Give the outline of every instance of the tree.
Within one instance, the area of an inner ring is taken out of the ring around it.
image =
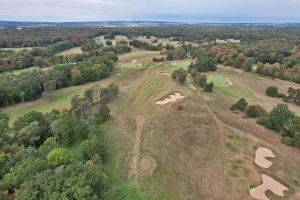
[[[259,105],[252,105],[248,107],[247,107],[246,111],[246,115],[251,118],[256,118],[262,116],[266,114],[266,111]]]
[[[93,156],[99,156],[102,160],[104,159],[105,149],[104,145],[101,141],[101,138],[95,137],[94,137],[90,139],[82,142],[80,146],[80,151],[83,158],[83,159],[88,160],[92,159]]]
[[[9,126],[9,117],[6,113],[0,112],[0,136],[6,132],[8,130]]]
[[[58,142],[68,145],[72,145],[75,141],[77,139],[84,139],[87,137],[87,133],[86,126],[81,120],[74,116],[69,113],[63,113],[60,118],[51,125],[51,130],[56,138]]]
[[[232,110],[236,110],[245,111],[245,109],[246,109],[248,105],[247,101],[243,98],[239,100],[238,101],[238,102],[234,104],[233,105],[230,109]]]
[[[212,81],[208,82],[207,82],[204,87],[204,92],[209,92],[207,93],[213,92],[213,87],[214,85]]]
[[[300,133],[298,132],[294,134],[293,139],[293,143],[296,147],[300,148]]]
[[[19,131],[16,132],[15,139],[19,144],[23,144],[26,147],[30,146],[39,147],[43,141],[42,137],[43,133],[43,128],[39,126],[39,123],[35,121],[36,122],[32,122],[28,125],[24,127]]]
[[[243,67],[245,71],[249,72],[252,71],[253,66],[255,65],[255,59],[253,58],[248,58],[246,62],[242,64],[242,68]]]
[[[295,114],[291,111],[289,109],[287,105],[288,104],[280,104],[273,108],[273,109],[266,117],[266,121],[265,126],[268,128],[277,130],[281,130],[291,122],[291,121],[295,116]]]
[[[13,193],[13,189],[18,189],[22,183],[28,179],[29,179],[35,175],[35,174],[44,170],[48,168],[47,162],[38,158],[28,157],[30,158],[25,158],[18,163],[13,167],[11,168],[9,173],[5,174],[1,183],[3,187]]]
[[[266,95],[272,97],[277,97],[279,95],[278,88],[274,86],[271,86],[267,88],[266,91]]]
[[[55,148],[47,155],[47,159],[50,165],[54,167],[65,164],[68,164],[72,162],[72,155],[67,149],[61,148]]]
[[[43,95],[48,96],[46,95],[51,95],[54,90],[55,92],[56,88],[56,81],[54,80],[50,80],[43,84],[44,91]]]
[[[110,117],[110,111],[109,107],[104,104],[101,104],[101,105],[98,112],[96,113],[95,114],[95,118],[98,123],[101,123],[107,121]]]
[[[173,80],[176,80],[182,84],[186,81],[187,73],[188,75],[187,71],[182,68],[179,69],[174,71],[171,75]]]
[[[192,66],[194,67],[200,72],[216,71],[217,70],[217,66],[215,60],[209,57],[204,56],[199,58],[198,59],[194,65]]]

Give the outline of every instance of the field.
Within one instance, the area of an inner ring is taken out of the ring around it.
[[[17,51],[27,50],[31,50],[35,47],[22,47],[18,48],[0,48],[0,50],[4,50]]]
[[[62,52],[61,52],[56,55],[61,55],[66,56],[64,55],[78,54],[82,54],[83,52],[81,49],[81,47],[74,47],[76,48],[72,48]]]
[[[220,68],[215,72],[206,73],[209,79],[214,82],[215,88],[213,94],[203,93],[201,89],[192,84],[191,78],[184,86],[173,81],[169,73],[181,67],[187,68],[191,60],[176,61],[176,66],[169,62],[157,63],[152,62],[153,57],[159,55],[159,52],[141,51],[134,51],[127,54],[121,55],[113,76],[105,80],[80,86],[67,88],[55,91],[51,97],[43,98],[33,102],[8,107],[1,110],[10,114],[12,121],[22,114],[35,110],[43,112],[48,112],[55,108],[60,109],[68,108],[71,97],[78,94],[82,94],[86,89],[96,84],[105,85],[114,82],[120,86],[120,95],[110,106],[113,118],[103,127],[108,133],[105,139],[108,147],[108,159],[105,166],[108,172],[113,178],[113,182],[126,192],[129,199],[136,200],[151,200],[188,199],[195,200],[218,199],[229,200],[236,199],[251,200],[249,193],[250,186],[261,184],[260,174],[265,173],[286,185],[289,189],[286,199],[297,200],[300,196],[300,175],[299,171],[300,159],[298,149],[280,144],[281,135],[256,124],[252,119],[244,118],[242,114],[232,113],[228,108],[238,99],[244,97],[252,104],[260,104],[268,110],[281,103],[281,99],[267,97],[264,93],[265,89],[271,85],[279,86],[280,91],[285,92],[292,83],[277,81],[225,67]],[[254,162],[254,156],[256,149],[261,146],[268,147],[274,151],[277,157],[272,160],[274,164],[268,171],[258,168]],[[182,100],[165,105],[156,105],[154,102],[174,92],[180,92],[186,97]],[[290,104],[290,109],[300,115],[300,107]],[[268,194],[271,199],[278,199],[272,194]]]

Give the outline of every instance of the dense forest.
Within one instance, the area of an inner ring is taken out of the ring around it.
[[[104,88],[93,87],[85,92],[84,97],[73,96],[70,110],[61,112],[57,110],[45,114],[34,111],[26,114],[18,118],[13,125],[9,126],[9,116],[0,112],[0,199],[4,200],[15,199],[40,200],[59,199],[116,200],[124,199],[120,191],[112,187],[109,179],[103,167],[105,160],[106,149],[103,137],[105,133],[101,128],[101,124],[110,118],[110,110],[107,105],[116,98],[119,92],[118,86],[114,85]],[[97,107],[98,111],[93,114],[89,114],[92,107]]]

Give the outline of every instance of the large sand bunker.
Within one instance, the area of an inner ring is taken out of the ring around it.
[[[258,200],[271,200],[266,196],[265,192],[268,190],[272,191],[275,194],[279,196],[284,197],[284,191],[288,190],[288,188],[272,178],[266,175],[262,174],[262,177],[263,183],[257,187],[250,190],[250,195],[254,198]]]
[[[265,158],[271,158],[275,157],[275,156],[271,150],[267,148],[261,147],[257,149],[255,159],[255,163],[259,166],[263,168],[267,168],[271,167],[273,163]]]
[[[163,105],[173,102],[175,102],[184,98],[184,97],[181,93],[177,92],[176,92],[172,94],[171,94],[167,97],[162,100],[161,100],[154,102],[158,105]]]

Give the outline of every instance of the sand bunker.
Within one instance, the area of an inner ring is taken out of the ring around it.
[[[160,72],[160,74],[165,75],[169,75],[167,76],[171,75],[171,73],[165,72]]]
[[[132,63],[133,64],[137,62],[139,60],[133,60]]]
[[[175,102],[184,98],[184,97],[181,93],[177,92],[175,93],[174,93],[165,98],[165,99],[154,102],[158,105],[163,105],[173,102]]]
[[[250,195],[254,198],[258,200],[271,200],[266,196],[265,192],[268,190],[272,191],[275,194],[279,196],[284,197],[284,191],[288,190],[288,188],[272,178],[268,176],[263,174],[262,177],[263,183],[259,186],[250,190]]]
[[[178,64],[176,62],[172,62],[171,65],[176,66]]]
[[[257,149],[255,159],[255,163],[259,166],[263,168],[267,168],[271,167],[273,163],[265,158],[274,158],[275,156],[271,150],[267,148],[261,147]]]
[[[226,77],[224,78],[227,84],[231,86],[232,84],[233,86],[233,84],[231,80],[228,78]]]

